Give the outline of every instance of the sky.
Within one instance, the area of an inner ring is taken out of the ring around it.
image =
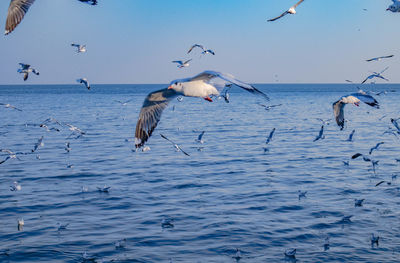
[[[99,6],[90,6],[75,0],[36,0],[20,25],[9,36],[0,36],[0,84],[71,84],[78,78],[85,77],[93,84],[117,84],[168,83],[175,79],[193,76],[205,70],[215,70],[232,74],[244,81],[251,83],[342,83],[347,79],[360,82],[372,71],[380,71],[389,66],[385,75],[393,84],[400,82],[400,45],[400,34],[396,31],[400,20],[400,13],[387,12],[386,8],[391,4],[392,0],[306,0],[297,9],[297,15],[289,15],[275,22],[268,23],[267,19],[277,16],[294,4],[298,0],[99,0]],[[33,76],[25,83],[17,72],[19,62],[30,64],[41,72],[40,76]],[[216,52],[215,56],[202,56],[197,52],[190,56],[186,52],[195,43],[202,44]],[[0,25],[4,28],[9,2],[5,0],[0,2]],[[179,70],[171,61],[193,58],[190,67]],[[86,44],[88,51],[80,55],[70,46],[71,42]],[[374,57],[394,54],[394,59],[368,63],[364,60]]]

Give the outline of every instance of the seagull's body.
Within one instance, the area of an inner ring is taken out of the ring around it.
[[[372,58],[365,61],[369,62],[376,61],[380,61],[380,60],[394,57],[394,55],[391,55],[387,56],[383,56]]]
[[[296,14],[296,10],[295,9],[305,0],[300,0],[300,1],[295,4],[295,5],[291,7],[286,11],[284,12],[280,15],[279,16],[272,19],[269,19],[268,22],[272,22],[277,20],[287,15],[288,14]]]
[[[90,88],[90,84],[89,81],[85,78],[84,78],[77,79],[77,82],[81,84],[84,84],[87,89],[90,90],[91,86]]]
[[[371,74],[364,79],[361,84],[363,84],[368,80],[372,80],[370,79],[378,78],[386,81],[390,81],[381,75],[388,69],[388,67],[383,70],[384,71],[378,72],[372,72],[372,74]]]
[[[358,92],[360,93],[356,93],[346,96],[342,97],[342,98],[333,104],[334,114],[337,124],[342,128],[340,129],[344,129],[344,108],[346,104],[353,104],[357,106],[359,106],[361,101],[372,107],[374,107],[379,109],[379,103],[371,96],[364,93]]]
[[[191,59],[190,59],[186,61],[180,61],[182,60],[176,61],[172,61],[172,63],[176,63],[178,64],[177,67],[180,68],[188,67],[190,66],[189,62],[193,60]]]
[[[393,4],[389,6],[386,10],[389,11],[396,13],[396,12],[400,12],[400,1],[398,0],[392,0]]]
[[[77,48],[77,53],[85,53],[87,51],[86,46],[87,45],[83,45],[72,43],[71,46]]]
[[[226,85],[217,85],[216,80],[234,84],[248,91],[262,96],[268,100],[268,96],[254,87],[239,80],[230,75],[213,71],[206,71],[192,78],[180,79],[172,81],[169,87],[158,91],[152,92],[147,96],[143,104],[136,127],[135,138],[135,144],[136,148],[142,147],[152,134],[161,118],[162,112],[168,105],[171,100],[179,96],[196,97],[202,98],[212,103],[210,96],[217,96],[221,93],[218,89],[223,89]]]

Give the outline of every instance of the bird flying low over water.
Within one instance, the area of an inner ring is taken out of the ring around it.
[[[382,60],[383,59],[390,58],[394,57],[394,55],[390,55],[388,56],[382,56],[373,58],[366,60],[367,62],[378,61]]]
[[[269,100],[268,96],[254,87],[235,78],[231,75],[213,71],[205,71],[192,78],[180,79],[172,81],[168,88],[149,93],[142,106],[136,126],[135,137],[135,144],[136,148],[142,147],[152,134],[161,118],[162,112],[168,105],[171,100],[179,96],[196,97],[202,98],[210,102],[214,101],[209,96],[218,96],[225,86],[226,85],[217,85],[216,81],[234,84],[239,87],[248,91],[254,94],[261,95],[264,99]]]
[[[388,67],[386,68],[382,71],[380,73],[376,72],[371,72],[374,74],[369,75],[366,79],[362,81],[362,84],[364,84],[367,80],[375,78],[379,78],[387,81],[390,81],[381,75],[390,67]]]
[[[77,82],[85,85],[85,86],[89,91],[90,89],[90,84],[86,78],[80,78],[82,79],[77,79]]]
[[[7,35],[11,33],[21,22],[31,6],[35,1],[36,0],[11,0],[9,5],[5,28],[5,35]],[[97,5],[97,0],[78,0],[81,2],[86,3],[92,5]]]
[[[22,111],[22,110],[12,105],[7,103],[8,104],[4,103],[0,103],[0,106],[5,106],[3,107],[13,109],[18,111]]]
[[[337,123],[341,128],[342,131],[344,127],[344,108],[346,104],[353,104],[357,106],[359,106],[361,101],[367,104],[372,107],[379,109],[379,103],[371,96],[363,92],[358,92],[360,93],[356,93],[343,97],[339,100],[333,104],[334,115]]]
[[[370,156],[372,154],[374,150],[378,150],[380,146],[384,144],[384,142],[381,142],[377,143],[377,145],[371,148],[369,152]]]
[[[314,140],[313,142],[315,142],[319,140],[321,140],[325,138],[324,133],[324,125],[322,125],[318,135]]]
[[[162,138],[170,142],[174,146],[177,151],[180,151],[187,156],[191,156],[186,152],[179,146],[174,142],[162,134],[160,134]]]
[[[393,4],[389,6],[386,10],[386,11],[390,11],[395,13],[396,12],[400,12],[400,1],[398,0],[392,0]]]
[[[177,67],[180,68],[188,67],[190,66],[189,62],[193,60],[191,59],[190,59],[186,61],[180,61],[182,60],[176,61],[172,61],[172,63],[176,63],[178,64]]]
[[[295,4],[295,5],[291,7],[286,11],[279,16],[272,19],[269,19],[268,22],[272,22],[277,20],[287,15],[288,14],[296,14],[296,10],[295,9],[305,0],[300,0],[300,1]]]

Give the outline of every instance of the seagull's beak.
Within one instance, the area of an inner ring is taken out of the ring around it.
[[[171,86],[169,86],[168,89],[169,90],[173,89],[173,87]]]
[[[355,104],[358,108],[360,105],[359,103],[355,103]]]

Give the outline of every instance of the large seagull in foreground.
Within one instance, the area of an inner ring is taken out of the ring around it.
[[[279,16],[272,19],[269,19],[268,22],[272,22],[277,20],[287,15],[288,14],[296,14],[296,10],[295,9],[305,0],[300,0],[300,1],[295,4],[295,5],[291,7],[286,11]]]
[[[172,99],[179,96],[195,97],[199,97],[211,102],[212,102],[211,96],[219,96],[220,92],[224,89],[227,83],[235,84],[235,85],[252,93],[263,96],[267,100],[269,100],[268,96],[254,87],[235,78],[231,75],[213,71],[206,71],[194,77],[190,78],[174,80],[170,84],[168,88],[149,93],[143,104],[136,127],[135,138],[135,144],[136,148],[142,147],[146,142],[149,139],[161,118],[162,113]]]
[[[30,7],[35,1],[36,0],[11,0],[10,3],[9,7],[8,12],[5,29],[5,35],[7,35],[13,31],[23,19],[25,15],[28,11]],[[97,0],[78,0],[81,2],[86,3],[92,5],[97,5]]]
[[[353,104],[357,106],[359,106],[361,101],[372,107],[379,109],[379,103],[371,96],[362,91],[359,92],[346,96],[345,96],[333,104],[334,115],[339,128],[340,126],[342,131],[344,128],[344,108],[346,104]]]

